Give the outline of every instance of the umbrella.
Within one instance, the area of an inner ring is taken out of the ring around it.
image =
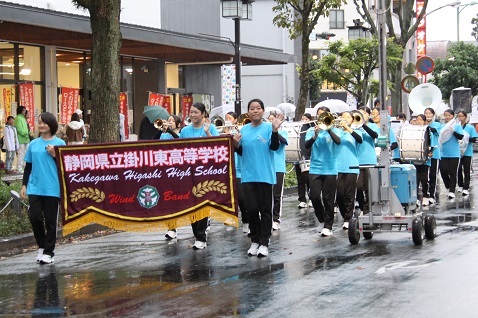
[[[213,108],[210,112],[209,116],[210,118],[214,116],[220,116],[225,119],[225,115],[229,112],[234,112],[234,104],[230,104],[228,105],[224,105]],[[237,114],[238,116],[241,114]]]
[[[295,105],[294,105],[290,103],[280,103],[282,104],[278,104],[276,107],[281,110],[281,112],[288,116],[295,115],[295,111],[296,109]]]
[[[264,114],[263,113],[263,118],[268,118],[271,112],[282,113],[282,112],[279,108],[275,107],[271,107],[273,106],[269,107],[265,107]]]
[[[339,113],[350,110],[350,108],[348,104],[341,100],[335,99],[328,99],[323,101],[316,104],[314,108],[314,113],[315,115],[319,107],[325,106],[329,108],[331,113]]]
[[[313,117],[317,116],[316,115],[316,110],[313,109],[315,108],[305,108],[305,109],[304,113],[308,113]]]
[[[160,118],[164,120],[168,119],[170,115],[162,106],[144,106],[144,109],[143,114],[148,117],[149,121],[153,124],[156,119]]]

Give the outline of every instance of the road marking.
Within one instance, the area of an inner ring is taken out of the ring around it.
[[[409,269],[422,268],[427,267],[431,265],[431,263],[415,265],[410,265],[419,261],[415,260],[409,260],[411,261],[406,261],[388,264],[378,269],[375,273],[378,274],[382,274],[388,271],[390,271],[400,269]]]

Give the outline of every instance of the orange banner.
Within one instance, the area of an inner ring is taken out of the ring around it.
[[[78,109],[78,105],[79,89],[75,88],[69,88],[61,87],[61,102],[60,115],[61,113],[60,122],[62,124],[66,124],[70,122],[71,116],[76,109]]]
[[[34,113],[34,92],[33,85],[35,85],[31,82],[27,82],[29,83],[21,83],[19,84],[20,106],[24,106],[30,114],[30,116],[28,116],[28,124],[31,129],[34,129],[36,119]]]
[[[3,88],[3,103],[5,111],[5,121],[8,116],[14,116],[14,118],[16,114],[12,115],[11,103],[12,101],[12,92],[11,88]]]
[[[128,139],[129,137],[128,115],[128,104],[127,93],[123,92],[121,92],[120,95],[120,113],[124,115],[124,120],[123,124],[124,126],[124,130],[125,138]]]
[[[171,104],[171,99],[169,95],[159,94],[160,93],[149,92],[148,101],[148,105],[153,106],[160,106],[166,109],[170,115],[172,113]]]
[[[185,122],[186,117],[190,116],[189,115],[190,107],[192,106],[193,100],[192,96],[188,95],[187,96],[183,96],[181,102],[182,120],[182,127],[184,127],[186,123]]]
[[[76,146],[64,146],[56,148],[57,167],[59,172],[61,192],[61,204],[63,212],[63,234],[67,235],[91,223],[101,224],[118,230],[133,231],[157,231],[161,228],[170,229],[190,224],[208,216],[226,224],[238,226],[238,212],[233,148],[231,135],[218,137],[162,140],[124,143],[92,144]]]

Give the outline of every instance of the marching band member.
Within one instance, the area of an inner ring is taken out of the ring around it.
[[[337,128],[333,127],[326,130],[321,129],[321,125],[317,125],[306,132],[306,148],[312,148],[309,175],[310,193],[309,193],[315,212],[315,214],[320,223],[325,223],[320,235],[328,237],[332,235],[332,229],[334,218],[334,207],[336,187],[336,180],[338,172],[337,155],[337,146],[341,141],[340,137],[341,133]],[[318,109],[318,116],[328,110],[325,106]]]
[[[457,179],[457,171],[460,155],[460,147],[459,142],[463,137],[464,132],[462,126],[454,121],[454,110],[449,109],[444,112],[445,122],[441,129],[439,139],[441,150],[441,161],[439,166],[442,179],[445,186],[448,191],[448,198],[451,199],[455,198],[455,194]]]
[[[181,125],[181,119],[179,116],[175,115],[170,115],[167,122],[163,123],[162,132],[161,137],[160,135],[160,140],[166,140],[170,139],[179,138],[179,133]]]
[[[352,129],[351,126],[354,120],[350,112],[345,112],[341,114],[343,119],[340,123],[343,130],[340,143],[337,150],[338,166],[337,188],[336,201],[337,205],[344,220],[343,229],[348,229],[349,221],[353,216],[356,190],[357,178],[359,174],[359,169],[350,169],[349,166],[359,166],[359,161],[357,155],[357,144],[362,144],[362,131]]]
[[[286,130],[281,129],[278,131],[280,144],[279,149],[274,152],[274,163],[276,175],[276,183],[273,187],[273,196],[274,200],[273,211],[273,224],[272,226],[273,230],[279,230],[281,221],[283,193],[284,188],[284,184],[286,169],[286,164],[285,147],[288,143],[288,134]],[[271,112],[268,119],[271,123],[276,117],[277,113]]]
[[[298,198],[299,203],[298,206],[299,209],[307,207],[307,203],[306,192],[308,195],[310,189],[309,184],[309,170],[303,171],[302,170],[300,162],[295,162],[294,167],[295,171],[297,180]],[[301,121],[305,123],[301,127],[300,132],[299,141],[301,160],[310,160],[310,149],[305,149],[305,133],[309,128],[315,126],[312,122],[312,116],[308,113],[304,113],[301,118]],[[309,202],[309,206],[311,206],[312,202]]]
[[[389,128],[389,140],[390,146],[389,150],[392,152],[394,161],[396,161],[397,158],[399,163],[400,161],[400,153],[399,151],[395,151],[396,148],[397,150],[399,146],[395,134],[392,129]],[[379,127],[380,127],[380,113],[381,109],[379,108],[374,108],[372,111],[372,119],[375,124]],[[398,152],[398,157],[397,155]]]
[[[426,118],[426,123],[429,128],[431,140],[431,144],[436,145],[433,149],[429,171],[428,179],[429,181],[428,186],[429,196],[428,200],[430,205],[435,203],[436,181],[438,171],[439,161],[441,157],[440,151],[440,147],[438,147],[438,141],[439,135],[441,128],[441,124],[434,120],[435,114],[435,109],[428,107],[430,108],[425,108],[424,114]]]
[[[363,142],[357,145],[357,151],[359,163],[361,165],[377,165],[377,158],[375,150],[375,140],[378,136],[380,129],[375,123],[365,120],[364,125],[359,129],[362,133]],[[357,188],[356,199],[358,201],[360,209],[366,214],[369,212],[369,206],[368,175],[368,168],[361,168],[356,187]],[[369,107],[364,106],[359,108],[366,120],[371,114]]]
[[[240,155],[239,156],[236,151],[235,156],[236,183],[236,187],[238,195],[238,202],[239,208],[241,212],[241,217],[243,225],[243,233],[248,234],[250,233],[249,226],[249,219],[245,204],[244,192],[241,180],[241,173],[242,165],[241,163],[242,159]],[[238,115],[234,112],[228,112],[225,116],[225,120],[230,123],[231,127],[225,127],[223,131],[226,133],[234,134],[238,132],[237,127],[238,121],[237,123]]]
[[[458,112],[457,117],[464,131],[468,133],[469,137],[468,144],[464,153],[460,159],[459,163],[458,172],[458,192],[462,191],[463,196],[469,195],[470,178],[471,168],[471,162],[473,154],[473,144],[478,136],[478,135],[474,127],[468,124],[467,123],[467,113],[462,110]]]
[[[213,125],[207,115],[206,108],[204,104],[197,102],[192,105],[190,109],[189,117],[191,121],[191,124],[181,129],[179,138],[193,138],[217,136],[219,135],[217,128]],[[208,217],[206,217],[191,224],[192,229],[196,240],[193,246],[194,249],[202,249],[206,248],[206,232],[208,225]]]
[[[179,132],[181,124],[181,118],[178,116],[174,115],[170,115],[167,122],[164,122],[162,128],[161,127],[162,132],[159,139],[162,140],[167,140],[177,138],[179,138]],[[173,239],[177,238],[177,230],[175,229],[170,229],[165,235],[166,239]]]
[[[427,161],[421,164],[413,163],[416,169],[416,176],[417,196],[418,198],[419,186],[421,183],[423,196],[422,201],[422,206],[427,206],[430,202],[429,185],[428,178],[429,172],[429,168],[431,165],[431,158],[433,151],[437,144],[435,143],[430,134],[429,139],[430,137],[429,144],[431,148],[431,152],[429,153],[429,157]],[[416,115],[416,120],[415,125],[422,126],[426,125],[426,116],[422,114]],[[417,200],[417,205],[419,204],[419,200]],[[405,127],[402,129],[406,129],[406,125]]]
[[[263,122],[262,118],[265,109],[264,104],[260,99],[253,99],[248,104],[248,114],[252,122],[242,127],[240,132],[234,135],[234,145],[238,154],[242,156],[242,166],[248,168],[242,170],[242,183],[245,197],[247,198],[246,203],[246,208],[249,215],[249,224],[251,241],[251,245],[247,253],[250,256],[266,257],[269,253],[268,248],[272,230],[273,186],[276,182],[276,176],[274,166],[274,151],[278,150],[280,144],[278,131],[280,126],[284,121],[284,115],[279,113],[272,123]]]

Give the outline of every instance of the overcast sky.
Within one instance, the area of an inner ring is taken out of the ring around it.
[[[457,9],[450,6],[448,6],[431,13],[427,18],[427,41],[433,41],[444,40],[457,41]],[[459,14],[460,30],[460,41],[476,41],[471,35],[472,29],[471,20],[473,17],[477,17],[478,9],[478,4],[465,7],[462,6],[458,8],[463,11]],[[427,8],[427,12],[429,12],[444,5],[454,2],[454,0],[429,0]],[[471,3],[473,0],[461,0],[462,5]]]

